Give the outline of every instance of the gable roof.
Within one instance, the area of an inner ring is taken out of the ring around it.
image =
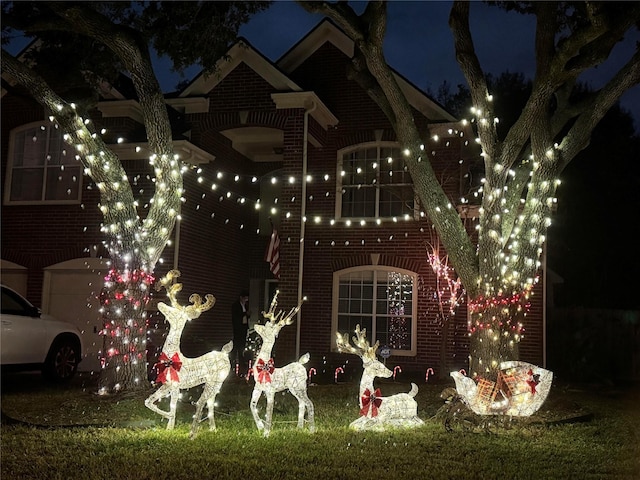
[[[302,91],[302,88],[293,81],[270,61],[252,47],[246,39],[240,38],[230,49],[225,57],[219,60],[216,64],[216,71],[212,73],[207,74],[203,71],[185,88],[178,94],[178,98],[182,98],[192,96],[205,95],[218,84],[241,63],[244,63],[252,69],[257,72],[271,85],[276,89],[282,91]]]
[[[338,27],[330,19],[324,19],[310,32],[279,59],[276,64],[283,72],[290,74],[323,45],[328,42],[335,46],[349,58],[353,58],[355,45],[353,41]],[[409,104],[431,121],[438,122],[450,122],[458,120],[448,112],[437,102],[432,99],[399,73],[392,69],[400,88],[407,98]]]

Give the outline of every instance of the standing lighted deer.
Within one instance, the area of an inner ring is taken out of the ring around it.
[[[215,430],[214,407],[215,399],[231,369],[229,354],[233,346],[233,341],[224,345],[221,352],[213,351],[195,358],[185,357],[180,350],[180,341],[183,330],[188,321],[199,317],[201,313],[210,309],[216,303],[213,295],[206,295],[204,304],[198,294],[192,294],[189,299],[191,305],[181,306],[175,297],[182,288],[180,283],[171,284],[181,273],[172,269],[160,283],[166,287],[171,306],[161,302],[157,306],[163,314],[170,326],[157,366],[158,373],[157,382],[163,385],[145,400],[145,406],[168,419],[167,429],[173,429],[175,425],[177,403],[180,396],[180,391],[204,384],[202,393],[196,404],[196,409],[190,433],[191,438],[196,436],[204,406],[207,406],[210,430]],[[167,396],[171,397],[168,411],[160,409],[155,403]]]
[[[268,437],[271,430],[273,409],[275,393],[288,389],[291,394],[297,399],[299,404],[298,421],[298,428],[304,428],[305,409],[310,431],[315,432],[314,413],[314,406],[307,394],[307,372],[304,365],[309,359],[309,353],[305,354],[297,361],[280,368],[275,368],[271,354],[276,339],[282,327],[293,323],[293,317],[299,311],[301,304],[293,308],[285,315],[282,311],[275,313],[277,302],[278,291],[276,291],[268,312],[261,312],[267,321],[264,325],[255,324],[254,329],[262,339],[262,344],[253,367],[253,375],[255,384],[251,399],[250,406],[257,428],[263,431],[264,437]],[[267,406],[264,422],[259,416],[257,404],[263,392],[265,394]]]
[[[394,373],[376,358],[376,352],[380,342],[376,342],[372,348],[366,337],[366,329],[361,330],[358,324],[353,338],[354,346],[350,344],[348,332],[342,335],[338,332],[336,342],[339,352],[357,354],[362,360],[364,369],[361,379],[359,393],[360,417],[351,423],[350,427],[357,430],[384,430],[386,426],[393,427],[411,428],[425,424],[417,415],[417,403],[414,398],[418,392],[418,387],[413,382],[410,393],[402,393],[386,397],[382,397],[379,389],[374,389],[374,381],[375,377],[390,378]]]

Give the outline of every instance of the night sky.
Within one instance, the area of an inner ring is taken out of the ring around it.
[[[398,72],[423,91],[437,92],[439,86],[446,80],[453,88],[466,82],[455,59],[452,33],[447,23],[452,1],[390,1],[388,7],[388,19],[385,51],[389,64]],[[507,71],[524,73],[527,78],[533,77],[535,25],[532,17],[502,10],[477,1],[471,4],[471,25],[476,50],[485,73],[498,74]],[[310,14],[292,1],[275,1],[269,9],[254,16],[238,32],[267,58],[275,62],[319,23],[323,16]],[[636,41],[640,41],[640,33],[636,32],[614,50],[609,60],[583,79],[596,89],[613,69],[618,69],[634,50]],[[621,98],[621,104],[635,116],[636,131],[640,132],[640,86],[636,86]],[[164,91],[173,91],[179,79],[176,75],[159,72]],[[186,72],[186,78],[191,79],[199,72],[200,68],[194,68]],[[164,72],[169,72],[168,63],[159,62]],[[355,5],[360,4],[358,14],[363,8],[364,2],[350,2]]]

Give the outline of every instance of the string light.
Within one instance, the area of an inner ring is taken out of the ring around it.
[[[264,325],[256,324],[254,328],[256,333],[260,336],[262,342],[253,367],[253,376],[256,382],[254,388],[250,404],[250,408],[258,430],[262,431],[264,437],[268,437],[271,431],[274,400],[275,393],[286,389],[292,393],[299,402],[298,417],[298,428],[303,428],[306,414],[310,432],[315,432],[314,411],[314,406],[307,394],[307,372],[304,366],[310,358],[308,353],[302,356],[298,361],[281,368],[275,368],[271,354],[276,339],[282,327],[292,324],[294,315],[300,310],[301,304],[294,307],[286,314],[282,311],[276,312],[278,291],[276,291],[267,313],[262,312],[266,321]],[[267,406],[264,420],[258,415],[257,404],[262,394],[266,396]]]
[[[360,329],[360,325],[357,325],[353,339],[354,345],[350,344],[349,333],[340,334],[336,331],[336,345],[341,353],[349,353],[357,355],[362,359],[363,371],[359,388],[359,397],[360,417],[350,424],[350,428],[357,430],[383,431],[387,428],[413,428],[423,425],[424,421],[417,416],[417,403],[414,398],[418,392],[418,386],[412,382],[410,392],[383,397],[379,388],[374,387],[375,378],[384,378],[395,377],[396,367],[393,372],[376,358],[376,353],[379,345],[377,341],[372,347],[366,336],[366,329]]]
[[[187,322],[198,317],[214,305],[216,299],[211,295],[207,295],[203,304],[200,295],[194,294],[190,296],[191,305],[183,306],[178,303],[176,296],[182,289],[182,285],[174,282],[180,275],[179,271],[171,270],[159,283],[166,288],[171,305],[160,302],[158,307],[170,325],[158,362],[155,366],[158,376],[156,382],[161,386],[145,400],[145,406],[168,420],[167,429],[171,431],[175,427],[177,402],[180,396],[180,391],[204,384],[202,393],[197,402],[190,433],[191,439],[197,434],[203,409],[207,407],[210,431],[216,429],[214,414],[215,399],[231,369],[229,354],[234,346],[232,341],[223,346],[222,351],[212,351],[195,358],[185,356],[180,349],[180,339]],[[171,397],[169,410],[163,410],[155,404],[164,397]]]

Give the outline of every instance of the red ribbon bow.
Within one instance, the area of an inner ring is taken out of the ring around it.
[[[271,357],[266,363],[263,359],[259,359],[256,364],[256,368],[258,372],[258,382],[263,383],[271,383],[271,374],[275,371],[273,360]]]
[[[371,413],[371,417],[376,417],[378,414],[378,410],[382,402],[381,393],[378,387],[373,394],[369,389],[366,389],[362,397],[361,396],[362,403],[362,407],[360,411],[360,416],[367,416],[370,409]]]
[[[179,382],[179,378],[178,373],[182,367],[182,363],[177,352],[170,358],[168,356],[165,352],[162,352],[155,366],[158,372],[157,382],[161,384],[167,382],[167,375],[169,381]]]
[[[529,378],[526,382],[529,386],[531,390],[532,395],[536,393],[536,386],[539,382],[534,375],[532,370],[530,368],[527,373],[529,377]]]

